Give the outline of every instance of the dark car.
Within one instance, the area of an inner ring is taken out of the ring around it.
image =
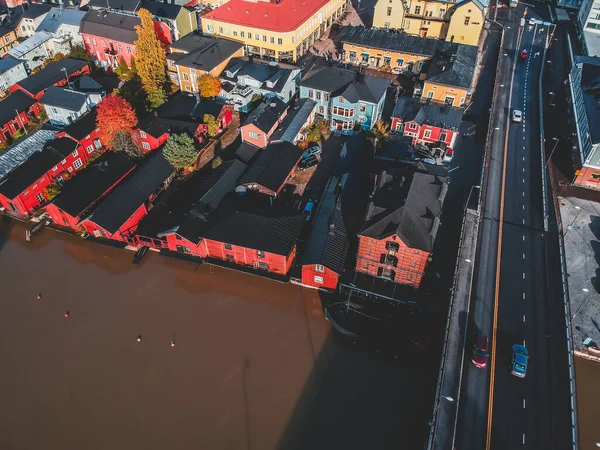
[[[487,356],[488,339],[484,336],[481,335],[477,336],[472,356],[472,362],[475,367],[480,368],[485,368],[487,364]]]
[[[527,370],[528,356],[528,352],[526,348],[518,344],[513,345],[512,360],[512,368],[511,373],[515,376],[522,378],[526,377]]]
[[[311,156],[311,155],[315,155],[315,156],[321,153],[322,151],[321,147],[317,146],[312,146],[309,148],[303,153],[302,158],[303,159],[305,159]]]
[[[318,160],[316,156],[312,155],[302,160],[298,165],[298,169],[301,170],[305,170],[318,164]]]

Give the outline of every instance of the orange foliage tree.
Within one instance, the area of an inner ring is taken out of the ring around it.
[[[207,74],[199,76],[198,82],[198,86],[201,96],[205,98],[214,97],[218,95],[221,90],[221,81],[218,77],[213,77]]]
[[[101,101],[97,107],[97,116],[96,123],[99,130],[99,138],[102,144],[109,149],[113,149],[113,142],[116,134],[120,132],[131,132],[138,122],[136,115],[130,103],[123,98],[117,95],[111,94]]]

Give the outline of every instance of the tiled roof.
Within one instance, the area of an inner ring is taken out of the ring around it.
[[[321,264],[340,275],[343,271],[348,252],[349,243],[343,214],[342,191],[348,175],[334,176],[330,179],[323,195],[318,205],[313,222],[313,227],[304,249],[300,264]]]
[[[142,23],[138,16],[130,16],[113,12],[94,10],[89,10],[81,21],[80,32],[94,36],[114,40],[120,42],[132,44],[138,39],[137,33],[134,28]]]
[[[87,95],[70,89],[55,86],[51,86],[46,91],[40,100],[40,104],[56,107],[73,111],[79,111],[86,103]]]
[[[97,109],[93,108],[91,111],[81,117],[76,121],[64,128],[63,131],[70,136],[76,140],[80,140],[91,134],[97,127],[96,123],[97,113]]]
[[[425,124],[447,129],[458,130],[462,121],[463,113],[463,109],[446,105],[431,103],[423,103],[416,99],[408,97],[399,97],[392,114],[392,117],[400,118],[404,121],[414,121],[421,125]]]
[[[259,156],[240,180],[240,184],[257,184],[275,192],[281,187],[300,159],[303,152],[300,148],[288,142],[275,142],[269,144],[265,149],[261,150]]]
[[[102,201],[91,215],[89,220],[111,233],[116,232],[149,197],[158,190],[175,171],[174,167],[164,158],[162,149],[153,152],[116,188]]]
[[[377,104],[385,94],[386,90],[390,83],[389,80],[368,75],[344,69],[325,66],[318,66],[314,65],[305,76],[300,83],[302,87],[312,88],[331,93],[332,96],[342,96],[350,102],[354,103],[362,101]]]
[[[377,239],[383,239],[392,235],[397,234],[408,247],[431,252],[440,223],[443,204],[448,187],[448,177],[428,173],[424,164],[418,167],[410,167],[400,174],[389,174],[384,171],[379,175],[376,191],[367,209],[364,227],[359,234]]]
[[[301,1],[289,0],[282,0],[278,3],[273,2],[237,0],[230,0],[226,4],[203,16],[203,20],[211,20],[242,25],[263,30],[268,30],[280,32],[290,32],[296,30],[330,0],[305,0]]]
[[[68,138],[60,138],[47,143],[43,151],[32,154],[28,159],[9,174],[0,184],[0,193],[11,199],[15,198],[37,180],[50,170],[76,148],[77,143]]]
[[[35,100],[21,90],[17,90],[0,102],[0,126],[4,126],[9,121],[13,119],[17,116],[17,112],[20,113],[26,111],[35,104]]]
[[[307,98],[302,98],[294,108],[290,111],[285,119],[276,132],[273,134],[272,139],[274,141],[278,140],[282,141],[293,142],[296,137],[316,107],[316,103],[314,100]]]
[[[27,136],[17,143],[0,153],[0,180],[17,167],[28,159],[31,155],[44,149],[45,144],[55,138],[57,131],[49,128],[48,126],[44,126],[39,130],[34,133]]]
[[[426,79],[427,82],[452,86],[461,87],[466,89],[470,88],[475,69],[478,49],[476,46],[460,44],[453,44],[455,45],[435,54],[425,70],[427,74]]]
[[[54,34],[62,24],[75,26],[79,26],[83,17],[84,17],[87,12],[76,9],[65,8],[63,9],[57,7],[53,7],[48,13],[39,26],[38,25],[37,31],[46,31]]]
[[[70,58],[66,58],[50,65],[38,72],[29,76],[25,79],[18,82],[17,84],[27,91],[35,95],[64,79],[65,75],[62,69],[66,68],[69,76],[87,66],[87,62]]]
[[[199,237],[261,251],[287,256],[291,253],[306,222],[304,217],[297,210],[279,206],[272,206],[267,196],[249,193],[243,196],[239,196],[234,193],[226,194],[217,211],[199,233]]]
[[[9,55],[7,55],[0,59],[0,73],[4,73],[9,70],[18,65],[24,63],[24,61],[20,60],[13,56],[8,54]]]
[[[60,194],[53,202],[54,205],[74,217],[77,217],[90,207],[110,189],[114,184],[128,173],[136,166],[136,162],[121,152],[117,152],[107,151],[97,159],[88,167],[72,179],[65,183]]]
[[[176,41],[171,44],[171,48],[187,52],[184,54],[177,52],[170,53],[166,58],[175,61],[179,65],[207,72],[211,71],[245,46],[241,43],[225,39],[203,36],[196,33],[191,33]]]
[[[287,109],[287,105],[278,98],[274,97],[275,98],[266,99],[251,113],[241,127],[252,124],[265,133],[269,132],[279,120],[281,116]]]

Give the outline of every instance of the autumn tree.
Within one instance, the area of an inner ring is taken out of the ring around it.
[[[219,124],[218,122],[213,115],[209,114],[205,114],[203,117],[203,121],[208,127],[208,136],[213,137],[217,135],[219,128]]]
[[[124,153],[130,157],[136,159],[143,157],[144,153],[140,146],[136,144],[133,140],[130,131],[117,131],[114,136],[112,142],[112,147],[114,151],[118,151]]]
[[[111,94],[103,99],[97,106],[97,116],[96,123],[99,130],[98,136],[103,145],[110,149],[113,149],[113,141],[116,134],[121,131],[127,132],[131,132],[138,122],[137,118],[131,104],[121,97],[117,95]]]
[[[147,95],[147,102],[149,109],[154,110],[166,101],[166,94],[163,86],[166,80],[166,71],[165,67],[166,53],[164,47],[157,37],[151,13],[147,10],[142,8],[137,12],[141,20],[141,25],[135,27],[138,38],[134,43],[137,50],[136,70],[142,84],[143,88]]]
[[[69,55],[69,57],[80,60],[87,61],[91,61],[91,57],[88,54],[83,44],[72,45]]]
[[[389,134],[389,125],[381,120],[378,120],[374,125],[372,131],[375,137],[375,144],[376,148],[382,145],[384,141],[388,138]]]
[[[57,52],[53,57],[49,58],[44,61],[44,67],[48,67],[47,66],[64,59],[66,58],[66,55],[60,52]]]
[[[131,71],[129,67],[127,65],[122,55],[118,57],[118,65],[116,69],[115,68],[115,73],[118,77],[119,79],[123,80],[127,80],[131,79]]]
[[[165,158],[171,165],[177,169],[181,169],[190,166],[195,160],[197,158],[198,152],[195,147],[193,138],[183,132],[182,134],[172,134],[166,142],[163,150],[163,154]]]
[[[205,98],[216,97],[220,93],[221,89],[221,81],[219,78],[206,74],[199,76],[198,82],[198,86],[201,96]]]

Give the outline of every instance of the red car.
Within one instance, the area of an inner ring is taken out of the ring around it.
[[[477,336],[475,345],[473,350],[472,361],[473,365],[478,368],[485,368],[487,364],[487,353],[488,339],[484,336],[480,335]]]
[[[528,56],[528,53],[526,49],[523,49],[520,53],[520,57],[522,60],[526,60]]]

